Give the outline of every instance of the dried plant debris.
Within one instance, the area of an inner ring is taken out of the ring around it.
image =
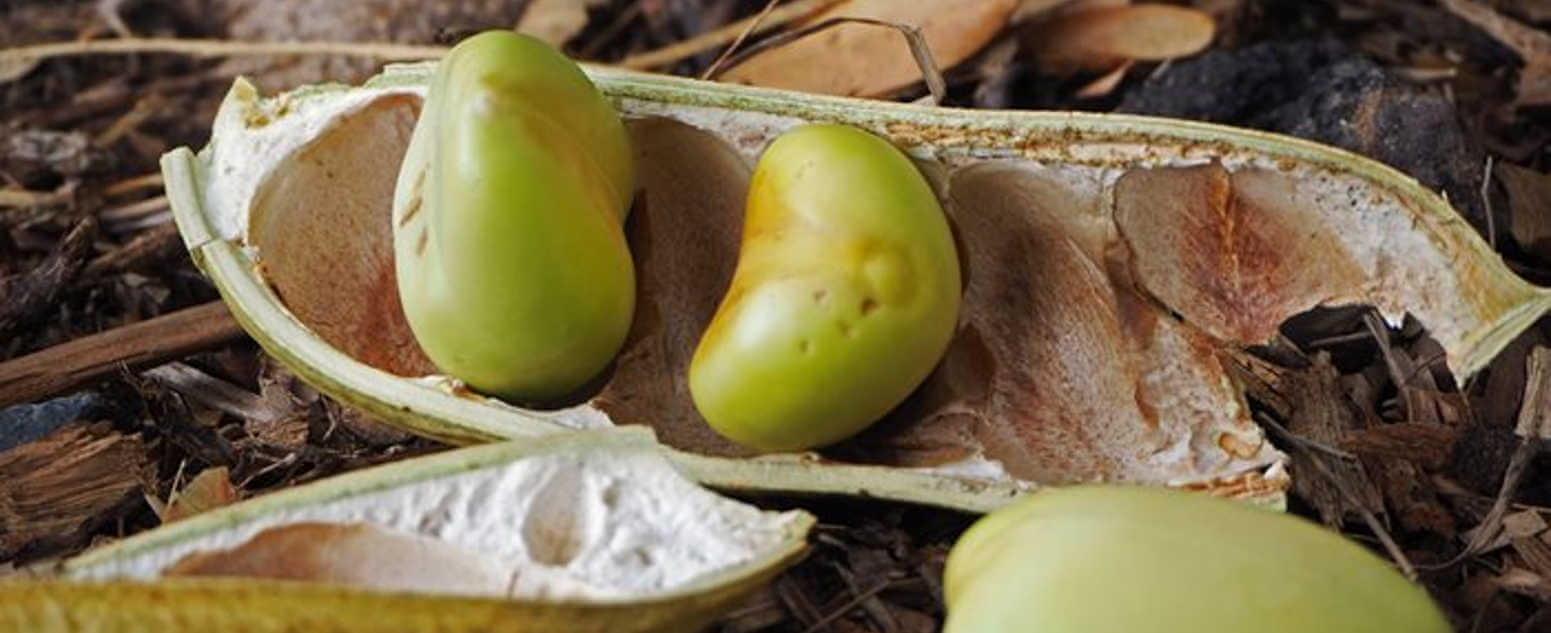
[[[1515,106],[1538,106],[1551,104],[1551,36],[1542,31],[1532,28],[1497,12],[1489,6],[1473,0],[1440,0],[1442,6],[1467,21],[1482,29],[1519,55],[1524,64],[1518,75]]]

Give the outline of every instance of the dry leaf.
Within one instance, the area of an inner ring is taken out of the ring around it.
[[[1111,93],[1119,86],[1134,63],[1134,61],[1128,60],[1118,65],[1112,70],[1078,90],[1075,95],[1082,98],[1096,98],[1105,96]]]
[[[1119,5],[1129,4],[1129,0],[1022,0],[1016,8],[1010,20],[1013,24],[1022,24],[1032,19],[1044,16],[1048,12],[1056,10],[1067,10],[1073,7],[1096,1],[1106,2],[1110,4]]]
[[[880,96],[890,94],[922,80],[922,74],[901,33],[891,28],[865,24],[846,24],[830,28],[756,55],[724,74],[724,81],[809,92],[851,96]],[[960,63],[985,46],[1003,27],[1018,4],[1017,0],[944,0],[936,2],[901,2],[897,0],[849,0],[813,18],[813,22],[841,16],[870,18],[919,26],[938,64],[945,69]]]
[[[1524,62],[1524,67],[1520,70],[1515,104],[1521,106],[1533,106],[1551,103],[1551,36],[1542,31],[1532,28],[1499,13],[1487,6],[1470,0],[1441,0],[1442,5],[1457,16],[1481,29],[1518,54]]]
[[[588,9],[605,4],[607,0],[531,0],[516,26],[517,31],[540,39],[556,47],[561,47],[585,28],[589,20]]]
[[[1061,14],[1034,26],[1026,36],[1030,49],[1042,71],[1053,74],[1067,74],[1083,71],[1106,71],[1127,60],[1157,61],[1192,55],[1206,48],[1215,36],[1215,23],[1211,15],[1192,9],[1162,4],[1140,4],[1128,6],[1096,8],[1091,10]]]
[[[184,487],[172,495],[163,510],[157,513],[164,523],[176,521],[202,512],[234,503],[239,499],[239,494],[230,481],[229,470],[225,467],[212,467],[202,471]]]
[[[1496,163],[1493,174],[1504,184],[1509,196],[1509,229],[1515,241],[1525,250],[1546,261],[1551,261],[1551,175],[1546,174],[1509,163]]]

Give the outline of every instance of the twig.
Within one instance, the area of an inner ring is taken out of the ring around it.
[[[626,57],[618,63],[621,67],[632,69],[644,70],[666,65],[739,40],[747,30],[751,34],[757,34],[771,30],[814,13],[836,3],[841,0],[798,0],[777,8],[762,19],[757,16],[734,22],[695,37],[655,50]],[[759,24],[762,28],[750,28],[755,24]]]
[[[934,103],[939,104],[946,100],[947,89],[946,83],[920,28],[911,24],[860,17],[833,17],[762,40],[739,53],[726,63],[721,70],[732,68],[761,52],[794,41],[823,30],[845,24],[852,23],[893,28],[903,35],[916,62],[921,71]]]
[[[1360,331],[1338,335],[1334,335],[1310,341],[1307,345],[1311,348],[1319,348],[1328,347],[1370,339],[1373,337],[1372,333],[1366,329]]]
[[[34,191],[23,189],[0,189],[0,208],[12,207],[17,208],[40,206],[64,203],[72,199],[74,187],[73,183],[68,183],[53,191]]]
[[[746,39],[770,13],[777,5],[778,0],[769,0],[765,6],[738,36],[706,69],[701,75],[700,79],[707,80],[714,76],[719,70],[720,66],[739,48]]]
[[[100,148],[108,147],[132,132],[149,119],[154,116],[162,109],[163,99],[158,93],[152,93],[138,100],[130,110],[122,115],[111,125],[93,140],[93,145]]]
[[[1490,192],[1492,181],[1494,158],[1490,153],[1486,158],[1480,194],[1483,202],[1488,234],[1489,245],[1496,251],[1497,245],[1497,233]]]
[[[60,42],[12,48],[0,50],[0,67],[23,64],[49,58],[103,54],[146,53],[169,53],[203,57],[320,54],[346,55],[400,61],[438,58],[448,51],[448,47],[365,42],[304,41],[300,42],[257,42],[205,39],[161,38],[122,38],[113,39]]]
[[[25,356],[0,363],[0,406],[34,401],[64,392],[114,372],[123,364],[133,368],[154,365],[241,338],[244,332],[222,302],[211,302],[206,304],[78,339]]]
[[[153,172],[113,183],[103,190],[104,197],[113,197],[136,192],[146,189],[156,189],[164,186],[163,175],[159,172]]]
[[[596,37],[580,51],[579,56],[584,59],[595,58],[600,51],[627,29],[629,25],[641,16],[644,10],[641,2],[634,2],[628,6]]]
[[[1322,475],[1332,482],[1349,505],[1356,510],[1400,569],[1406,578],[1414,582],[1418,577],[1417,569],[1394,540],[1389,532],[1372,512],[1363,505],[1357,495],[1341,477],[1337,476],[1321,456],[1313,452],[1308,452],[1309,460]]]
[[[1363,321],[1377,342],[1379,350],[1392,379],[1396,382],[1396,386],[1405,407],[1405,416],[1407,420],[1416,420],[1415,413],[1420,407],[1415,401],[1416,395],[1409,385],[1409,379],[1415,376],[1408,377],[1395,358],[1387,327],[1374,312],[1370,311],[1363,314]]]
[[[168,198],[164,195],[121,206],[104,210],[99,213],[99,219],[106,223],[117,223],[141,219],[169,208],[170,204]]]
[[[137,266],[156,261],[181,251],[181,244],[175,225],[171,223],[164,223],[137,235],[125,245],[92,259],[82,270],[77,283],[83,280],[90,281],[106,273],[128,270]]]
[[[1261,413],[1257,413],[1255,419],[1270,428],[1284,439],[1305,449],[1325,453],[1344,460],[1357,460],[1356,456],[1351,453],[1319,441],[1297,435],[1274,420],[1271,416]]]
[[[861,593],[857,594],[853,599],[842,605],[804,630],[804,633],[816,633],[838,619],[863,602],[879,594],[890,585],[891,581],[885,581]]]

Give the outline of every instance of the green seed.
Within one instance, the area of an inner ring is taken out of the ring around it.
[[[398,178],[393,215],[398,283],[407,319],[417,341],[437,367],[482,392],[524,402],[545,401],[573,392],[605,368],[623,344],[634,312],[634,269],[622,227],[633,193],[633,169],[627,135],[619,117],[575,63],[536,39],[505,31],[491,31],[464,40],[440,62]]]
[[[1339,535],[1296,517],[1202,494],[1143,487],[1091,486],[1045,490],[984,518],[961,537],[950,554],[944,576],[948,615],[944,633],[1064,633],[1248,631],[1263,633],[1444,633],[1452,629],[1426,594],[1374,555]]]

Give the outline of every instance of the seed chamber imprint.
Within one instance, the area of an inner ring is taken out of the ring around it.
[[[1106,481],[1226,488],[1230,494],[1284,487],[1283,457],[1251,422],[1244,396],[1227,372],[1228,353],[1267,341],[1287,319],[1320,306],[1371,304],[1393,322],[1415,315],[1468,373],[1482,362],[1482,324],[1500,322],[1506,306],[1531,303],[1535,289],[1521,282],[1499,282],[1485,263],[1459,264],[1457,254],[1474,249],[1402,198],[1354,175],[1224,147],[1153,148],[1143,139],[1073,140],[1072,144],[894,122],[864,121],[914,155],[951,216],[964,265],[965,291],[958,333],[937,369],[908,400],[862,435],[820,452],[829,460],[1006,477],[1041,484]],[[397,163],[414,122],[417,87],[381,87],[289,104],[292,129],[282,118],[216,143],[202,157],[214,174],[240,169],[263,174],[210,185],[206,201],[216,232],[245,239],[265,279],[295,317],[332,346],[369,365],[405,377],[424,377],[432,371],[414,344],[393,293],[390,204]],[[624,349],[579,406],[541,414],[554,421],[581,420],[650,425],[669,446],[703,455],[743,457],[752,453],[719,437],[698,415],[687,392],[687,370],[694,347],[727,287],[738,255],[744,200],[753,161],[770,139],[810,118],[615,97],[631,133],[640,188],[626,228],[638,275],[637,314]],[[238,117],[276,101],[229,100],[222,117]],[[252,166],[255,146],[275,153],[267,165]]]
[[[314,494],[306,504],[272,500],[261,512],[235,507],[222,527],[180,537],[174,523],[172,535],[149,545],[131,542],[131,551],[105,554],[75,562],[70,574],[77,579],[152,578],[163,576],[238,576],[339,583],[385,590],[534,599],[616,600],[658,597],[767,557],[793,543],[812,521],[802,512],[768,512],[712,493],[689,481],[658,453],[645,449],[595,448],[589,451],[540,455],[351,494]]]

